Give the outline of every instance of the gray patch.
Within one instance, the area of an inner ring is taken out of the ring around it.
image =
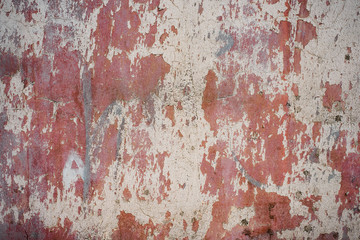
[[[328,141],[330,141],[330,138],[332,137],[334,138],[334,142],[335,140],[336,142],[339,137],[339,130],[335,129],[334,130],[332,125],[330,128],[330,133],[328,137],[327,138]]]
[[[330,182],[330,180],[336,177],[336,175],[334,171],[334,169],[331,174],[329,174],[328,178],[328,182]]]
[[[234,159],[238,166],[238,168],[243,176],[253,185],[259,188],[264,190],[268,187],[267,185],[260,182],[255,179],[249,175],[245,169],[243,167],[238,159],[235,155],[233,151],[232,154],[232,155]],[[278,188],[279,188],[279,186],[275,186]]]
[[[91,140],[90,138],[92,109],[91,103],[92,105],[91,90],[91,73],[88,69],[88,65],[84,66],[84,71],[82,76],[83,82],[83,87],[84,109],[85,122],[86,136],[86,151],[85,155],[84,174],[83,200],[85,201],[87,199],[89,190],[90,180],[90,158]]]
[[[313,148],[313,149],[309,156],[309,160],[314,163],[319,163],[319,156],[320,150],[317,148]]]
[[[217,36],[216,41],[222,40],[221,41],[225,42],[225,45],[219,49],[217,53],[216,54],[217,57],[219,57],[224,54],[232,48],[234,44],[234,41],[231,35],[229,34],[224,33],[220,32],[218,38]]]
[[[113,178],[117,179],[117,175],[118,169],[119,166],[121,161],[120,150],[121,145],[122,141],[122,134],[124,127],[124,119],[123,117],[122,122],[118,131],[117,137],[116,154],[116,159],[117,163],[116,166],[115,177]],[[119,113],[120,115],[120,112]]]

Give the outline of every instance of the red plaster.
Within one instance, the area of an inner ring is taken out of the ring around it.
[[[132,195],[129,189],[126,187],[123,191],[123,196],[126,201],[129,201],[131,199]]]
[[[342,92],[342,88],[341,84],[331,84],[331,85],[327,82],[326,81],[325,88],[325,93],[323,97],[323,106],[329,110],[330,112],[334,103],[338,101],[339,102],[343,101],[342,100],[341,96]]]
[[[166,111],[166,112],[165,116],[169,119],[171,120],[172,124],[173,127],[175,124],[174,106],[173,105],[169,105],[165,107]]]
[[[298,20],[297,23],[296,32],[296,36],[295,41],[299,42],[300,44],[301,42],[304,47],[311,41],[309,40],[315,39],[317,38],[316,27],[312,25],[312,24],[306,21],[300,20]]]

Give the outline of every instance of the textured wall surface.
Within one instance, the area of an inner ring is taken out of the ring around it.
[[[3,0],[0,4],[0,239],[296,239],[358,239],[360,235],[360,23],[360,2],[356,0],[250,0],[228,1],[192,0],[85,0],[77,1],[65,0],[37,1]]]

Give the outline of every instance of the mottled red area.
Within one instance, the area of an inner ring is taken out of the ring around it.
[[[131,133],[131,139],[132,151],[136,153],[133,157],[132,167],[136,168],[141,175],[145,174],[150,159],[148,158],[147,153],[150,148],[152,144],[152,142],[150,139],[147,131],[138,129],[133,129]]]
[[[299,92],[298,85],[296,84],[292,84],[292,85],[291,89],[295,96],[299,96]]]
[[[72,223],[68,218],[65,218],[63,227],[59,222],[57,226],[50,228],[45,227],[45,224],[40,220],[38,215],[34,215],[29,219],[23,222],[23,216],[21,213],[20,218],[20,222],[15,223],[14,219],[6,221],[6,223],[0,225],[0,239],[33,239],[46,240],[50,239],[57,240],[72,240],[77,239],[75,234],[71,233],[71,229]]]
[[[212,213],[213,219],[208,230],[205,238],[210,239],[220,239],[225,233],[227,237],[231,236],[254,237],[259,237],[273,235],[278,231],[296,228],[300,223],[303,217],[293,216],[290,215],[290,200],[286,197],[278,195],[274,193],[268,193],[257,188],[257,194],[254,193],[254,187],[250,183],[248,191],[244,192],[240,191],[237,195],[232,188],[231,180],[236,176],[242,175],[235,169],[235,163],[229,159],[222,157],[224,156],[223,149],[227,146],[223,143],[219,143],[209,149],[209,163],[203,160],[201,171],[207,175],[204,191],[209,191],[215,195],[217,190],[219,195],[219,200],[213,204]],[[228,233],[224,230],[223,223],[227,223],[232,205],[241,208],[250,206],[254,204],[255,210],[255,216],[251,219],[246,219],[249,223],[249,227],[239,226]],[[215,170],[211,166],[217,154],[220,155],[217,161]]]
[[[318,138],[318,137],[322,136],[319,134],[321,134],[320,132],[322,125],[322,123],[320,122],[314,122],[313,128],[312,129],[313,133],[313,137],[312,137],[314,142],[316,142]]]
[[[105,131],[104,138],[102,142],[93,142],[92,144],[96,145],[94,151],[92,155],[95,159],[90,159],[93,161],[98,159],[100,163],[96,169],[95,174],[91,173],[90,180],[90,196],[95,196],[95,192],[101,193],[103,189],[105,181],[105,177],[109,174],[110,166],[116,161],[120,161],[120,159],[117,159],[118,141],[118,125],[116,121],[115,124],[111,124],[106,128],[102,130]],[[101,130],[104,126],[100,126],[101,122],[96,128]],[[94,140],[95,139],[100,136],[93,135]],[[98,133],[96,132],[100,130],[95,130],[94,133]]]
[[[308,11],[306,7],[307,7],[307,0],[298,0],[298,1],[300,4],[300,8],[298,16],[301,18],[304,18],[308,17],[310,12]]]
[[[143,111],[142,104],[140,103],[136,106],[129,106],[128,117],[129,115],[132,121],[132,125],[133,123],[135,127],[139,126],[139,125],[145,116],[143,115]]]
[[[301,50],[299,48],[295,48],[294,53],[294,71],[296,74],[300,74],[301,72]]]
[[[311,215],[311,219],[313,220],[317,219],[316,213],[317,209],[314,206],[314,204],[322,199],[322,197],[320,196],[316,196],[312,195],[309,197],[307,197],[301,200],[300,200],[304,206],[308,207],[308,211]]]
[[[329,110],[330,112],[332,107],[335,102],[341,102],[342,100],[341,93],[342,95],[342,88],[341,83],[339,84],[330,84],[327,82],[326,81],[325,88],[325,93],[323,97],[323,106]]]
[[[241,177],[240,184],[244,182],[245,180],[236,168],[236,164],[233,160],[226,157],[225,150],[227,146],[225,142],[218,142],[216,145],[209,147],[207,158],[204,156],[200,169],[203,174],[206,174],[206,180],[202,192],[208,192],[213,195],[218,194],[219,198],[218,201],[213,204],[212,209],[212,214],[213,218],[207,231],[205,238],[208,239],[219,239],[225,232],[223,225],[227,220],[232,206],[243,207],[251,206],[254,199],[253,185],[249,185],[249,190],[245,192],[241,191],[237,194],[236,194],[231,183],[235,177]],[[214,161],[216,161],[215,168],[211,167],[214,165]],[[218,155],[218,158],[214,158]]]
[[[10,77],[16,73],[19,69],[19,61],[17,58],[17,57],[10,53],[6,52],[0,51],[0,79],[1,77],[3,82],[4,81],[3,77],[6,76]]]
[[[120,10],[114,13],[112,19],[114,22],[114,26],[112,29],[111,42],[112,46],[119,48],[126,51],[130,51],[133,50],[137,40],[141,35],[138,31],[140,24],[140,19],[137,12],[131,10],[129,6],[127,1],[122,1]]]
[[[338,212],[339,216],[341,216],[344,209],[352,210],[356,214],[360,213],[358,198],[360,183],[360,153],[352,153],[346,154],[346,132],[341,131],[332,150],[328,152],[328,162],[331,167],[341,173],[340,189],[337,196],[337,201],[341,202]]]
[[[182,110],[183,108],[181,101],[180,100],[177,104],[177,108],[178,110]]]
[[[290,48],[287,42],[290,38],[291,31],[292,27],[291,23],[288,21],[280,21],[279,26],[279,43],[280,51],[284,52],[283,53],[283,74],[289,74],[291,65],[290,62],[290,58],[292,54],[290,50]]]
[[[275,113],[280,105],[285,106],[288,100],[287,94],[281,94],[274,96],[274,99],[270,101],[270,97],[261,92],[258,85],[261,79],[255,75],[242,76],[237,79],[239,86],[238,91],[234,96],[224,99],[218,98],[219,90],[216,85],[217,78],[214,72],[210,70],[205,79],[207,82],[204,92],[202,106],[204,110],[206,120],[210,123],[211,128],[215,135],[218,127],[217,119],[229,119],[232,121],[237,121],[242,118],[245,112],[250,122],[250,126],[242,130],[248,139],[245,150],[239,153],[241,157],[240,161],[247,171],[259,181],[265,183],[270,175],[273,182],[278,185],[282,185],[284,179],[285,173],[291,171],[291,164],[298,160],[291,154],[285,157],[285,151],[283,143],[284,139],[283,135],[278,133],[278,126],[285,124],[287,130],[285,140],[291,148],[293,140],[297,134],[306,129],[305,125],[295,121],[291,115],[287,114],[280,118]],[[261,155],[261,145],[264,144],[265,154],[265,160]],[[254,89],[255,94],[250,94],[248,90],[251,83]],[[271,120],[266,120],[269,115]],[[246,161],[251,158],[253,161]],[[304,139],[303,144],[307,143]],[[252,151],[257,150],[255,154]],[[265,141],[263,143],[259,140]]]
[[[99,112],[101,112],[110,104],[116,100],[128,100],[132,98],[138,98],[142,101],[145,101],[158,85],[159,80],[163,79],[165,74],[169,72],[170,66],[165,62],[161,56],[150,55],[143,57],[136,56],[133,65],[128,56],[128,52],[133,50],[136,44],[142,44],[143,41],[149,48],[154,43],[156,31],[157,33],[156,22],[150,24],[150,28],[148,33],[143,34],[138,31],[140,24],[140,15],[147,9],[141,8],[141,11],[134,11],[127,1],[122,1],[119,10],[117,1],[110,1],[100,11],[98,18],[98,27],[94,33],[94,37],[96,45],[94,56],[95,67],[94,76],[91,82],[92,86],[93,108]],[[109,60],[107,57],[110,45],[125,51],[115,55]],[[151,1],[149,4],[149,10],[157,7],[160,1]],[[106,79],[106,84],[103,80]]]
[[[115,239],[147,239],[147,236],[153,234],[153,230],[154,226],[153,227],[152,221],[150,224],[142,225],[137,222],[134,215],[121,211],[119,215],[118,216],[118,229],[113,233],[112,238]]]
[[[84,121],[84,109],[82,93],[82,83],[80,77],[79,61],[80,61],[78,52],[69,50],[68,47],[52,49],[54,56],[52,63],[46,55],[40,58],[24,56],[27,61],[22,63],[24,71],[23,78],[31,79],[30,82],[34,82],[34,98],[28,101],[29,106],[37,113],[32,116],[31,125],[32,127],[27,136],[29,140],[29,148],[27,154],[30,167],[30,174],[34,179],[44,174],[43,182],[39,183],[44,192],[40,192],[41,199],[46,196],[47,181],[56,186],[62,189],[62,183],[58,181],[62,178],[62,172],[66,162],[71,152],[75,151],[84,161],[85,157],[85,125],[80,123]],[[45,39],[52,33],[45,32]],[[51,66],[55,71],[51,74]]]
[[[206,82],[206,86],[203,95],[202,104],[202,108],[204,111],[205,115],[205,119],[210,123],[211,129],[211,130],[215,130],[216,124],[216,113],[214,107],[216,103],[217,97],[216,91],[217,89],[216,85],[217,77],[213,71],[209,69],[209,71],[205,78]]]
[[[228,231],[222,239],[227,240],[231,240],[235,239],[244,240],[257,239],[261,239],[261,236],[251,237],[251,232],[247,226],[243,226],[237,225],[235,227],[230,230],[232,231]],[[269,234],[267,237],[269,238]]]
[[[309,40],[315,39],[317,38],[316,27],[312,25],[312,24],[306,21],[300,20],[298,20],[297,23],[296,32],[296,36],[295,41],[299,42],[300,44],[301,42],[304,47],[311,41]]]
[[[271,4],[275,4],[280,1],[278,0],[266,0],[267,3]]]
[[[197,232],[199,228],[199,220],[198,220],[195,218],[193,218],[192,221],[192,231]]]
[[[123,191],[123,196],[126,201],[129,201],[131,199],[132,195],[129,189],[126,187]]]
[[[145,224],[140,224],[135,218],[135,216],[130,213],[126,213],[126,212],[122,210],[118,216],[118,228],[114,231],[112,235],[112,239],[140,239],[138,240],[144,239],[148,239],[148,237],[152,237],[155,239],[164,239],[168,236],[172,226],[172,223],[169,222],[164,224],[159,224],[155,225],[151,220]]]
[[[187,225],[187,223],[184,219],[183,222],[183,230],[186,231],[188,223]]]
[[[178,33],[178,32],[177,28],[173,25],[171,26],[171,30],[176,36]]]
[[[92,85],[93,107],[101,112],[110,104],[116,100],[128,100],[131,98],[138,98],[143,101],[147,99],[151,93],[153,93],[158,85],[159,81],[163,79],[165,75],[170,70],[170,66],[165,62],[161,56],[150,55],[145,57],[136,59],[134,65],[132,65],[126,54],[122,53],[113,57],[111,61],[104,57],[98,57],[95,61],[95,75],[92,81]],[[107,79],[106,85],[103,79]],[[105,98],[102,96],[108,96]]]
[[[165,32],[161,35],[159,40],[162,45],[166,39],[169,35],[166,31],[166,30],[163,31]]]
[[[25,2],[19,1],[13,1],[14,6],[17,14],[21,13],[25,17],[25,21],[28,22],[34,21],[33,20],[32,15],[37,13],[41,10],[40,9],[38,5],[34,0],[34,2],[28,1],[23,1]]]
[[[255,215],[249,222],[249,227],[251,230],[251,235],[254,236],[261,235],[267,233],[275,233],[282,230],[289,229],[293,229],[299,225],[303,217],[297,216],[291,216],[290,211],[290,199],[287,197],[278,195],[275,193],[268,193],[262,190],[259,190],[255,198],[254,206],[255,210]]]
[[[331,232],[331,233],[322,234],[321,233],[317,239],[318,240],[334,240],[339,239],[339,233],[335,232]],[[343,239],[345,238],[340,238]]]
[[[172,124],[173,127],[175,124],[174,106],[173,105],[169,105],[165,107],[166,112],[165,117],[166,117],[171,120]]]

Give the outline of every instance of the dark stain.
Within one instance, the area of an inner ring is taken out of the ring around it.
[[[341,115],[337,115],[335,118],[336,123],[337,122],[340,122],[342,120],[342,116]]]
[[[348,54],[345,55],[345,60],[349,61],[350,59],[350,55]]]
[[[243,226],[246,226],[250,223],[246,220],[248,219],[243,219],[242,218],[241,223]]]
[[[304,227],[304,231],[308,233],[310,233],[313,229],[311,225],[307,225]]]
[[[250,238],[251,234],[251,231],[249,229],[245,229],[243,232],[243,233],[245,236],[249,236]]]

